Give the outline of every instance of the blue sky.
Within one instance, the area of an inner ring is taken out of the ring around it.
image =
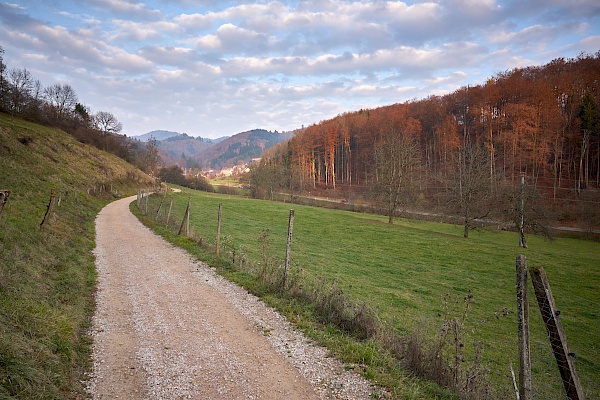
[[[573,58],[583,52],[593,54],[600,50],[600,2],[596,0],[506,0],[353,1],[331,0],[297,1],[256,1],[160,0],[140,2],[133,0],[25,0],[0,2],[0,45],[5,50],[4,61],[10,68],[27,68],[45,87],[55,83],[69,83],[92,112],[109,111],[123,123],[123,133],[132,136],[159,129],[215,138],[257,128],[273,130],[294,130],[346,112],[449,93],[463,86],[480,84],[496,73],[519,67],[544,64],[558,57]]]

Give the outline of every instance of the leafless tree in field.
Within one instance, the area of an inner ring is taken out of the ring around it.
[[[489,158],[488,153],[484,146],[477,143],[465,142],[463,146],[452,154],[450,172],[444,183],[447,188],[444,194],[446,212],[460,217],[464,227],[464,237],[468,238],[469,230],[476,226],[476,221],[488,216],[494,206],[493,195],[490,190],[491,186],[489,168]]]
[[[377,145],[374,152],[375,166],[375,176],[373,184],[376,195],[380,202],[386,208],[389,224],[393,223],[395,211],[401,205],[407,205],[414,198],[416,193],[420,155],[417,141],[414,135],[397,132],[392,132],[384,137],[382,141]]]

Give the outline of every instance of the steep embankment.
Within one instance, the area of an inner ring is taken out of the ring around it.
[[[149,177],[120,159],[79,142],[64,132],[0,114],[0,190],[10,190],[10,195],[0,218],[0,398],[74,398],[83,392],[82,380],[89,363],[89,340],[86,333],[93,310],[93,295],[96,274],[92,252],[94,245],[94,220],[97,213],[104,205],[116,196],[135,193],[136,189],[152,184]],[[52,209],[42,230],[40,225],[44,219],[51,197],[51,190],[54,194]]]

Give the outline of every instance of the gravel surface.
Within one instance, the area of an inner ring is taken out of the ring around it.
[[[99,399],[365,399],[380,391],[352,370],[347,371],[341,363],[329,356],[326,349],[312,344],[282,316],[243,289],[222,278],[205,264],[194,260],[184,251],[169,244],[141,224],[129,211],[129,204],[135,196],[111,203],[102,210],[96,221],[97,246],[95,250],[98,277],[97,308],[93,326],[93,371],[88,388],[91,398]]]

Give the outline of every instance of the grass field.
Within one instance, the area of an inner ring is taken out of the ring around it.
[[[0,114],[0,189],[12,191],[0,219],[0,399],[68,399],[83,398],[86,375],[90,366],[90,341],[87,332],[94,309],[95,267],[92,251],[94,247],[94,221],[99,210],[112,199],[116,190],[123,194],[134,193],[139,185],[152,180],[120,159],[78,142],[64,132]],[[51,189],[55,193],[53,210],[43,230],[39,228],[49,204]]]
[[[490,230],[474,231],[467,240],[462,237],[462,227],[439,223],[401,220],[392,225],[386,224],[386,218],[374,215],[294,205],[192,191],[176,194],[172,214],[181,221],[187,202],[191,198],[191,225],[193,233],[211,243],[215,243],[218,204],[223,203],[222,241],[252,261],[259,262],[261,255],[260,235],[266,228],[274,255],[284,258],[290,207],[295,210],[292,252],[293,266],[330,282],[335,282],[347,295],[375,307],[382,321],[392,326],[401,335],[408,335],[418,329],[430,338],[440,331],[441,319],[438,315],[448,312],[458,317],[463,313],[463,298],[470,291],[473,295],[464,329],[466,355],[473,357],[475,342],[482,344],[484,364],[490,369],[490,379],[507,394],[511,391],[510,362],[518,366],[515,281],[515,259],[518,254],[526,255],[529,267],[545,267],[571,349],[576,354],[575,363],[588,399],[600,398],[600,346],[596,337],[600,330],[600,243],[571,239],[558,239],[551,242],[535,236],[528,236],[529,249],[519,249],[517,234]],[[530,284],[530,305],[534,398],[562,398],[560,376],[550,348]]]

